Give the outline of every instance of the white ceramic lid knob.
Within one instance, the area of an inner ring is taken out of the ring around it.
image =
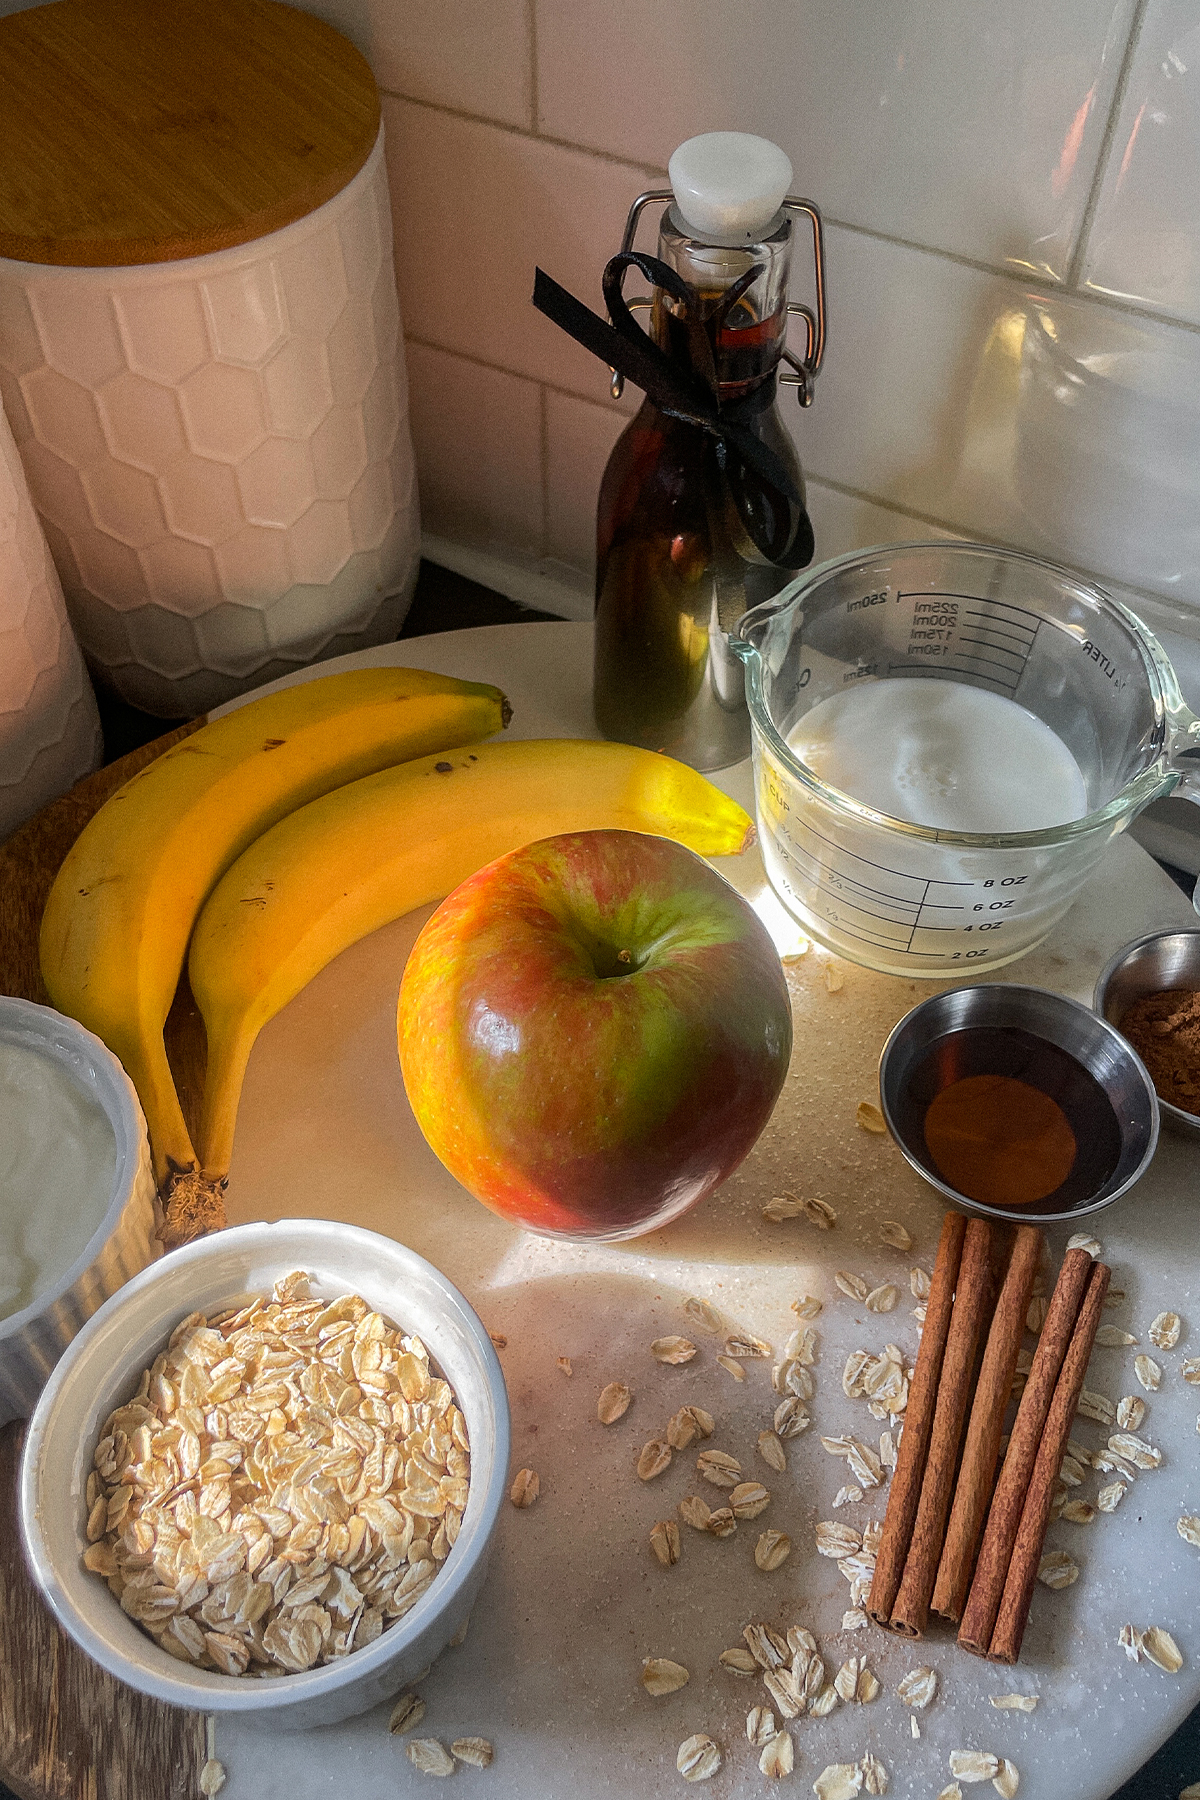
[[[712,132],[693,137],[678,147],[670,159],[669,174],[681,226],[695,234],[730,246],[759,241],[791,187],[793,172],[789,158],[778,147],[761,137],[739,132]]]

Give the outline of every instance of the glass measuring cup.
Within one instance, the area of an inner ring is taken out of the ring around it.
[[[1006,964],[1039,944],[1066,911],[1107,844],[1152,800],[1176,791],[1200,801],[1200,722],[1185,708],[1170,661],[1134,614],[1067,571],[1030,555],[966,543],[934,542],[881,547],[838,558],[806,573],[741,620],[729,644],[745,665],[760,842],[768,880],[785,906],[818,942],[857,963],[897,975],[941,977]],[[1086,816],[1051,829],[987,834],[932,829],[890,817],[825,784],[790,749],[785,739],[812,706],[854,683],[908,676],[953,681],[1013,699],[1054,731],[1075,757],[1086,784]]]

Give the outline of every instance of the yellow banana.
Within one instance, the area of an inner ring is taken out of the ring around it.
[[[379,668],[320,677],[250,702],[179,742],[120,789],[95,815],[69,852],[50,893],[41,928],[40,963],[52,1003],[93,1030],[119,1056],[135,1085],[147,1118],[158,1180],[195,1166],[196,1159],[167,1062],[162,1035],[195,918],[212,885],[250,842],[282,816],[332,788],[422,752],[463,746],[501,729],[511,715],[506,699],[497,688],[403,668]]]
[[[189,977],[208,1035],[208,1065],[200,1131],[201,1165],[208,1179],[222,1179],[228,1171],[236,1112],[250,1051],[261,1028],[344,948],[406,912],[440,898],[494,858],[533,840],[567,831],[618,827],[671,837],[704,855],[736,854],[753,841],[754,825],[743,809],[694,771],[660,754],[619,744],[572,740],[534,740],[415,760],[347,785],[298,810],[260,837],[225,873],[199,915],[189,957]]]

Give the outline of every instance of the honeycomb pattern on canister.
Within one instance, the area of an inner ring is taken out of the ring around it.
[[[59,268],[0,260],[0,390],[82,645],[95,665],[130,702],[165,716],[197,713],[305,662],[394,637],[410,602],[419,553],[417,502],[391,248],[391,227],[382,137],[363,168],[339,195],[302,220],[246,246],[180,262],[103,269]]]

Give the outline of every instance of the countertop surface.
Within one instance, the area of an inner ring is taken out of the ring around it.
[[[398,1236],[448,1273],[507,1344],[501,1353],[514,1412],[514,1465],[538,1470],[542,1497],[527,1511],[506,1508],[490,1577],[464,1646],[448,1651],[420,1686],[428,1736],[485,1735],[497,1748],[490,1773],[460,1772],[495,1795],[600,1796],[680,1792],[675,1750],[692,1732],[707,1731],[724,1750],[711,1795],[758,1794],[763,1780],[743,1729],[747,1708],[769,1697],[717,1663],[748,1621],[809,1626],[832,1673],[846,1657],[865,1655],[884,1688],[877,1701],[794,1722],[797,1791],[807,1792],[824,1766],[874,1753],[890,1771],[889,1793],[934,1797],[948,1781],[952,1749],[992,1750],[1016,1763],[1025,1800],[1102,1800],[1137,1769],[1200,1698],[1199,1555],[1176,1535],[1175,1519],[1200,1510],[1196,1449],[1197,1389],[1183,1385],[1177,1366],[1200,1345],[1200,1292],[1193,1261],[1195,1145],[1165,1135],[1151,1170],[1131,1196],[1089,1220],[1126,1300],[1106,1315],[1141,1339],[1157,1311],[1178,1310],[1186,1323],[1141,1431],[1164,1451],[1164,1467],[1141,1476],[1118,1511],[1087,1526],[1054,1524],[1048,1547],[1070,1550],[1083,1572],[1066,1591],[1037,1590],[1022,1663],[1010,1672],[967,1658],[940,1627],[920,1646],[840,1625],[849,1594],[835,1563],[814,1554],[814,1523],[834,1517],[857,1528],[884,1515],[886,1487],[835,1513],[846,1466],[823,1452],[819,1437],[848,1431],[873,1444],[882,1426],[840,1388],[848,1352],[896,1342],[911,1361],[918,1343],[907,1271],[931,1266],[942,1207],[889,1141],[856,1127],[857,1102],[874,1098],[877,1055],[891,1025],[932,986],[874,974],[810,950],[788,965],[797,1041],[786,1089],[756,1150],[718,1193],[668,1230],[625,1245],[584,1247],[533,1238],[502,1223],[465,1195],[430,1153],[408,1109],[395,1057],[395,996],[406,955],[427,912],[406,917],[343,954],[262,1032],[246,1078],[229,1192],[230,1222],[294,1215],[338,1217]],[[514,702],[513,736],[590,735],[590,627],[543,623],[525,628],[468,630],[391,646],[370,656],[500,683]],[[217,1723],[217,1753],[228,1772],[227,1800],[353,1791],[364,1800],[422,1789],[382,1709],[343,1726],[291,1738],[250,1723]],[[1116,841],[1079,900],[1045,946],[999,975],[1089,999],[1095,976],[1116,946],[1154,927],[1195,923],[1184,896],[1135,843]],[[636,1478],[637,1451],[688,1400],[715,1414],[714,1440],[771,1490],[770,1509],[725,1542],[683,1528],[679,1564],[662,1569],[649,1552],[649,1529],[695,1490],[720,1503],[696,1476],[694,1448],[651,1484]],[[787,1473],[771,1472],[753,1450],[775,1407],[768,1362],[749,1362],[739,1384],[715,1360],[721,1342],[689,1329],[682,1302],[696,1295],[779,1350],[797,1322],[789,1303],[805,1292],[821,1299],[812,1430],[789,1443]],[[1186,1658],[1179,1676],[1127,1662],[1115,1639],[1125,1621],[1169,1628]],[[718,865],[764,914],[785,956],[802,942],[765,888],[757,852]],[[763,1221],[762,1206],[782,1189],[827,1200],[838,1215],[833,1230]],[[895,1684],[921,1663],[937,1669],[941,1686],[915,1741]],[[872,1316],[836,1288],[838,1268],[900,1287],[896,1311]],[[1087,1383],[1111,1396],[1136,1393],[1131,1350],[1096,1350]],[[643,1656],[681,1661],[692,1677],[682,1691],[654,1701],[638,1681]],[[794,1552],[773,1575],[754,1567],[753,1542],[765,1526],[788,1531]],[[636,1399],[617,1426],[599,1426],[595,1398],[611,1379],[627,1381]],[[694,1337],[700,1353],[683,1368],[655,1363],[650,1340],[675,1330]],[[881,1221],[901,1220],[914,1242],[903,1256],[880,1242]],[[1037,1694],[1033,1714],[993,1710],[990,1694]],[[749,804],[746,764],[718,779]],[[1138,1800],[1172,1800],[1182,1785],[1135,1787]],[[1081,1419],[1075,1435],[1098,1448],[1102,1429]],[[1068,1233],[1050,1234],[1056,1263]]]

